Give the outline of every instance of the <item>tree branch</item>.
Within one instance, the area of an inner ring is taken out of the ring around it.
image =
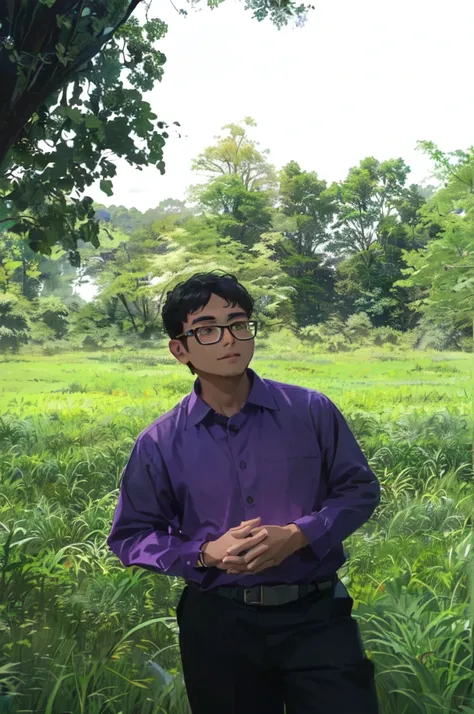
[[[0,223],[4,223],[10,221],[16,221],[27,220],[37,225],[39,223],[34,218],[27,216],[12,216],[14,217],[9,217],[1,219],[0,218]]]

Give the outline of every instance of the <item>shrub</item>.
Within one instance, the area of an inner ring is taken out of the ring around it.
[[[373,327],[372,323],[366,312],[360,312],[350,316],[346,322],[346,332],[352,341],[360,343],[367,342],[372,333]]]
[[[21,345],[28,343],[29,328],[26,305],[20,298],[11,293],[5,293],[0,296],[0,352],[9,352],[17,353]]]
[[[374,328],[373,333],[373,344],[377,346],[381,346],[387,344],[395,345],[399,345],[403,334],[391,327],[387,326],[383,326],[378,328]]]

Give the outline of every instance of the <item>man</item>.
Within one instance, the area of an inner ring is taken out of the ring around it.
[[[380,500],[380,487],[343,416],[327,396],[313,390],[261,378],[248,366],[253,356],[257,324],[252,319],[253,299],[235,277],[199,273],[169,292],[161,315],[170,338],[169,349],[176,359],[197,375],[193,391],[149,426],[138,437],[124,471],[113,525],[107,543],[125,566],[140,566],[164,575],[182,577],[187,582],[177,608],[180,651],[187,694],[193,714],[283,714],[285,704],[287,714],[378,714],[373,663],[366,658],[357,623],[351,616],[353,601],[336,574],[345,561],[342,541],[369,520]]]

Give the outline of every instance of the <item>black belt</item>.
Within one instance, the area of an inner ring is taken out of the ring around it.
[[[209,591],[224,597],[230,598],[246,604],[269,605],[280,605],[297,600],[315,591],[323,591],[331,588],[337,579],[337,575],[332,580],[302,584],[288,584],[261,586],[256,586],[248,588],[242,586],[218,587]]]

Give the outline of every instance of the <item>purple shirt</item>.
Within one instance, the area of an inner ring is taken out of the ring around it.
[[[193,390],[172,409],[158,418],[138,436],[122,476],[119,498],[107,544],[125,566],[137,566],[162,574],[196,582],[202,591],[237,583],[242,586],[320,581],[331,578],[346,560],[341,543],[369,519],[380,501],[380,485],[341,413],[328,397],[314,390],[261,378],[252,370],[247,369],[253,387],[242,410],[228,419],[218,415],[200,397],[200,379],[196,379]],[[200,547],[205,541],[217,539],[230,528],[261,515],[260,526],[296,523],[310,543],[280,563],[259,573],[228,575],[217,567],[196,568]]]

